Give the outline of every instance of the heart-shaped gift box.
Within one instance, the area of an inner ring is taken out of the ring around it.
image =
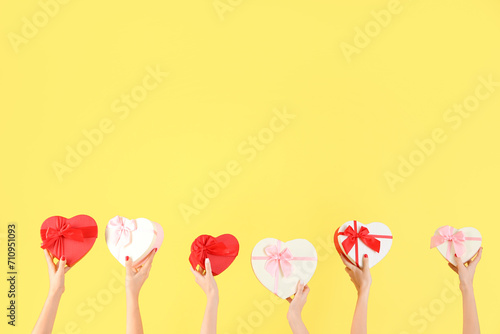
[[[480,233],[477,229],[471,227],[467,227],[459,229],[447,225],[441,227],[436,230],[434,235],[431,239],[431,248],[436,247],[447,261],[456,266],[455,254],[461,259],[462,263],[469,261],[478,251],[482,243],[482,237]]]
[[[258,280],[269,290],[279,297],[285,299],[295,294],[299,280],[306,284],[310,281],[317,267],[317,253],[314,246],[308,241],[304,239],[297,239],[285,242],[272,238],[266,238],[257,243],[252,252],[251,261],[253,270]]]
[[[116,216],[109,221],[106,228],[105,235],[107,245],[111,253],[121,264],[125,266],[125,259],[128,255],[132,261],[132,266],[137,267],[141,266],[150,252],[156,248],[158,251],[164,239],[164,233],[160,224],[149,220],[145,218],[139,218],[130,220],[120,216]]]
[[[365,225],[355,220],[346,223],[337,229],[334,235],[334,242],[338,252],[346,256],[349,261],[361,268],[364,266],[361,260],[366,253],[369,258],[369,267],[372,267],[383,259],[388,253],[392,245],[393,237],[389,228],[383,223],[375,222]]]
[[[78,215],[68,219],[61,216],[53,216],[46,219],[42,224],[40,232],[42,240],[42,248],[48,250],[55,258],[59,259],[65,255],[67,266],[73,266],[87,254],[93,246],[98,235],[98,228],[96,222],[92,217],[85,215]]]
[[[209,258],[212,270],[212,274],[215,276],[220,274],[229,267],[239,253],[239,244],[237,238],[230,234],[225,234],[215,237],[208,235],[201,235],[194,240],[191,246],[191,252],[189,258],[190,264],[195,271],[199,265],[205,271],[205,259]]]

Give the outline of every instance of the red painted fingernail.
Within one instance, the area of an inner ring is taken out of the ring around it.
[[[65,257],[64,254],[61,258],[61,261],[65,261]]]
[[[365,256],[363,257],[368,258],[368,255],[366,254],[363,255]]]
[[[457,257],[456,253],[455,256],[456,257]]]
[[[129,260],[129,256],[126,256],[125,259],[125,261],[128,261]]]
[[[157,248],[154,248],[154,252],[156,253],[157,252]]]

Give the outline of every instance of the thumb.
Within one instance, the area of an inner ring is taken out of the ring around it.
[[[457,270],[459,271],[465,269],[465,267],[460,257],[458,257],[455,253],[455,260],[457,264]]]
[[[363,266],[362,270],[365,271],[369,271],[369,258],[367,254],[364,254],[363,259]]]
[[[63,273],[65,272],[66,260],[65,256],[63,255],[60,259],[58,263],[58,267],[57,272],[63,272]]]
[[[296,297],[300,297],[302,295],[304,288],[304,282],[303,284],[302,280],[299,280],[296,293]]]
[[[125,258],[125,262],[126,274],[128,275],[132,273],[133,272],[132,269],[132,261],[129,256],[126,256]]]

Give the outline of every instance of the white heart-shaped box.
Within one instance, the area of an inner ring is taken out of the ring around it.
[[[374,222],[366,225],[354,220],[347,222],[337,229],[334,236],[334,241],[338,252],[343,254],[354,264],[361,268],[363,267],[362,258],[367,253],[369,260],[369,267],[372,267],[383,259],[388,253],[392,245],[393,237],[391,231],[385,224],[378,222]],[[349,227],[358,233],[364,228],[368,229],[368,236],[376,239],[380,241],[380,248],[378,252],[369,247],[358,238],[353,247],[347,253],[343,243],[349,236],[343,235]]]
[[[304,239],[297,239],[285,242],[272,238],[266,238],[257,243],[252,252],[251,262],[253,270],[258,280],[269,290],[281,298],[285,299],[295,294],[299,280],[306,284],[310,281],[317,267],[317,253],[315,247],[308,241]],[[266,269],[266,263],[272,264],[273,260],[277,270],[274,275]],[[281,254],[279,259],[266,253],[266,250],[275,249]],[[285,267],[291,268],[291,272],[286,276],[282,269]],[[288,254],[288,258],[283,255]]]
[[[462,242],[465,247],[465,251],[462,256],[460,256],[462,263],[469,261],[478,251],[481,246],[482,242],[482,237],[479,231],[472,227],[466,227],[459,229],[449,226],[442,226],[436,230],[433,239],[436,237],[439,237],[440,233],[439,231],[443,229],[446,230],[448,229],[449,235],[455,235],[459,232],[462,232],[466,240]],[[444,242],[433,247],[432,240],[431,238],[431,248],[436,247],[446,260],[455,266],[457,266],[457,262],[455,260],[455,256],[456,250],[453,242],[451,241],[444,240]]]
[[[162,243],[164,236],[163,230],[160,224],[151,221],[145,218],[134,219],[130,220],[124,217],[116,216],[109,221],[105,231],[105,237],[107,245],[112,255],[123,265],[125,265],[125,257],[128,256],[131,258],[133,267],[140,267],[149,253],[154,249],[159,249]]]

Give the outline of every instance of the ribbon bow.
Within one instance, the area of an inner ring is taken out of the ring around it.
[[[129,220],[120,216],[117,216],[110,220],[107,227],[110,231],[109,237],[111,242],[116,246],[124,247],[131,243],[132,239],[132,235],[131,232],[137,230],[137,223],[135,219]]]
[[[461,257],[465,253],[466,249],[464,242],[465,242],[466,238],[462,231],[458,231],[455,233],[453,233],[454,228],[450,226],[444,226],[438,229],[438,234],[433,236],[431,239],[431,248],[436,247],[448,241],[447,258],[449,258],[451,249],[452,243],[457,257]]]
[[[59,228],[54,228],[48,227],[45,234],[41,248],[45,249],[56,243],[61,244],[62,238],[66,238],[75,240],[80,242],[84,242],[84,237],[82,231],[79,229],[72,228],[70,224],[63,222]]]
[[[265,252],[268,256],[268,259],[265,264],[265,268],[272,276],[277,276],[278,272],[280,268],[283,273],[284,277],[288,277],[292,271],[292,265],[289,261],[293,260],[293,256],[289,249],[285,248],[280,252],[277,245],[272,245],[265,248]]]
[[[357,232],[349,225],[346,230],[341,234],[348,237],[342,242],[345,252],[348,253],[356,243],[358,238],[367,246],[371,249],[378,253],[380,250],[380,246],[381,244],[379,240],[375,238],[375,236],[369,234],[369,230],[364,226],[360,228],[359,232]]]
[[[195,269],[197,265],[200,265],[202,269],[205,269],[205,259],[210,255],[217,256],[230,257],[234,257],[238,254],[238,250],[233,250],[229,248],[222,242],[217,241],[217,239],[209,235],[201,235],[192,243],[191,248],[191,253],[189,257],[189,261]],[[215,275],[220,273],[213,272]]]

